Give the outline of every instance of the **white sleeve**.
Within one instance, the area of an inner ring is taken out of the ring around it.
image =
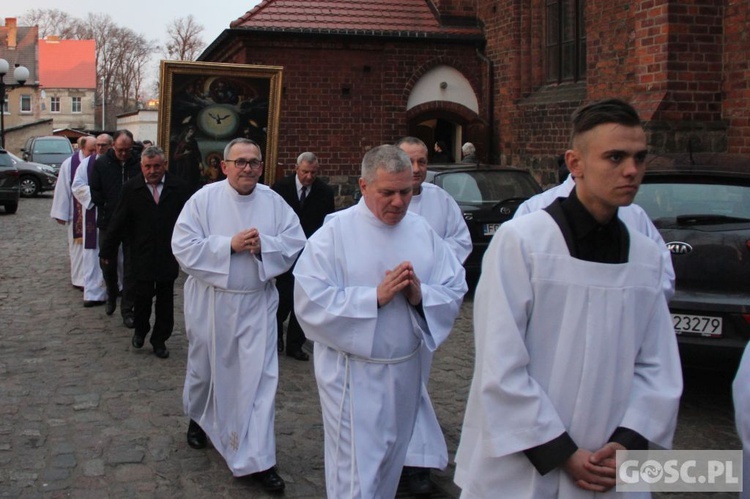
[[[88,182],[88,162],[92,156],[88,156],[84,161],[82,161],[77,169],[72,185],[72,191],[73,195],[87,211],[95,206],[91,198],[90,189]]]
[[[500,457],[535,447],[551,441],[565,432],[566,428],[545,391],[528,372],[530,357],[524,340],[530,316],[534,303],[529,262],[521,237],[507,225],[503,225],[493,238],[483,259],[483,270],[475,292],[474,317],[476,363],[465,418],[461,444],[469,454],[473,446],[481,447],[481,452],[489,457]]]

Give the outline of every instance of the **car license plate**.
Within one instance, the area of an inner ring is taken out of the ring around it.
[[[483,233],[485,236],[489,236],[494,235],[499,228],[501,224],[499,223],[486,223],[488,224],[483,224]]]
[[[704,316],[683,314],[675,314],[671,314],[674,329],[676,334],[681,335],[696,335],[708,337],[721,337],[723,322],[721,317]]]

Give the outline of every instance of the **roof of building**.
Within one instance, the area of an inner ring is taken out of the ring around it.
[[[39,82],[42,87],[49,88],[64,88],[95,89],[97,84],[96,77],[96,61],[95,52],[96,48],[94,40],[66,40],[46,39],[39,41]]]
[[[275,31],[379,36],[420,37],[482,37],[482,31],[473,18],[452,20],[457,21],[449,25],[442,23],[437,13],[430,6],[428,0],[382,0],[374,1],[352,0],[264,0],[244,15],[231,23],[230,27],[266,31]]]
[[[0,57],[8,61],[11,69],[11,76],[14,66],[19,65],[24,66],[29,70],[30,74],[26,84],[31,85],[35,84],[38,80],[36,57],[36,50],[38,39],[38,26],[16,28],[16,46],[13,50],[8,48],[8,40],[9,28],[6,26],[0,26]],[[13,83],[13,79],[6,76],[5,83]]]

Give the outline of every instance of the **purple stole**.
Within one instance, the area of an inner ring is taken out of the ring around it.
[[[73,231],[74,241],[80,245],[85,230],[85,240],[84,249],[96,249],[97,243],[96,214],[95,207],[85,211],[85,220],[84,217],[84,211],[80,202],[74,196]],[[71,186],[76,172],[81,162],[78,152],[76,152],[72,158],[71,165]],[[87,171],[90,178],[94,163],[96,158],[96,154],[92,154],[89,159]]]
[[[81,244],[83,233],[83,225],[82,206],[74,196],[73,198],[73,236],[75,244]],[[71,157],[70,179],[71,187],[72,185],[76,171],[81,161],[80,154],[77,150]]]

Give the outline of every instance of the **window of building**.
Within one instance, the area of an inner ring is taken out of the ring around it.
[[[59,113],[60,111],[60,97],[51,97],[50,100],[50,111],[54,113]]]
[[[20,107],[20,112],[25,113],[30,113],[32,110],[31,95],[29,94],[23,94],[22,96],[21,94]]]
[[[81,97],[72,97],[71,105],[71,109],[72,113],[81,113],[82,111],[82,102]]]
[[[547,80],[551,82],[578,81],[585,78],[586,70],[586,37],[584,20],[585,0],[546,0],[547,18],[547,37],[546,48]]]

